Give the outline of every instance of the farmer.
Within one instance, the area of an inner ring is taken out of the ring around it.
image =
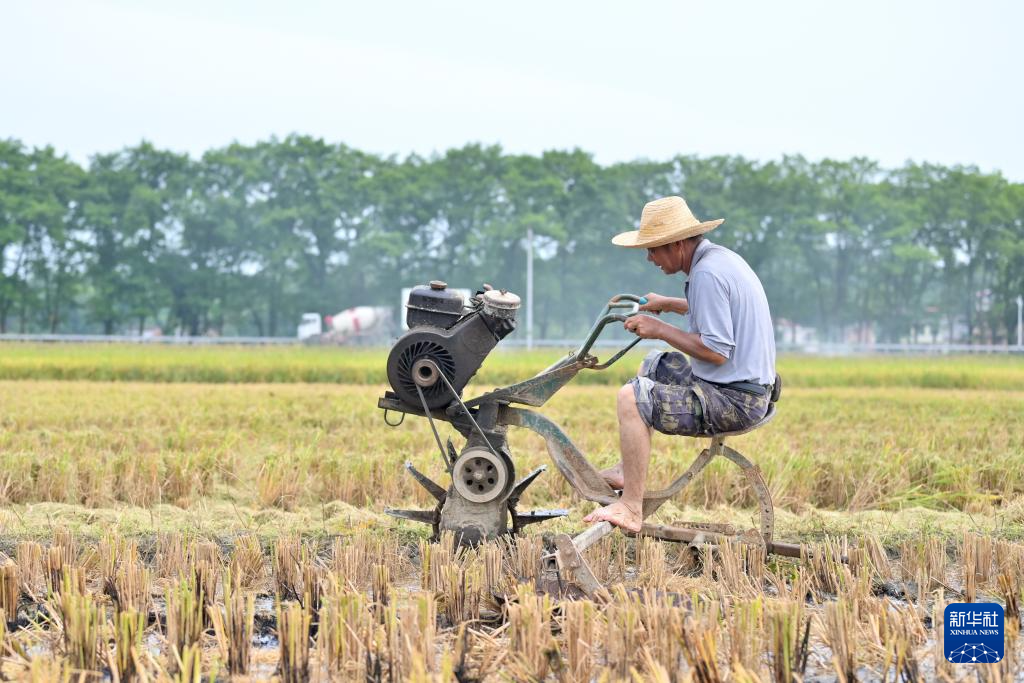
[[[596,510],[584,519],[589,522],[606,521],[631,532],[642,529],[642,506],[651,446],[651,429],[671,435],[700,436],[744,429],[757,423],[765,416],[776,375],[774,334],[767,299],[758,277],[741,256],[702,237],[725,220],[698,221],[680,196],[670,196],[647,203],[643,210],[639,229],[618,234],[611,241],[618,246],[647,249],[647,259],[669,276],[683,271],[688,277],[682,299],[651,293],[639,310],[659,314],[666,311],[690,316],[689,333],[651,315],[636,315],[626,319],[625,328],[642,338],[662,340],[676,351],[653,351],[644,358],[637,376],[619,390],[617,403],[621,462],[601,474],[614,489],[623,489],[620,501]]]

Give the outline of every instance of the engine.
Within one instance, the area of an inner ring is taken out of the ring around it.
[[[447,289],[446,283],[434,280],[427,286],[417,286],[411,291],[406,304],[408,332],[397,340],[388,357],[387,373],[390,386],[402,401],[418,408],[422,407],[424,400],[429,410],[444,407],[454,400],[452,389],[459,396],[495,345],[515,329],[515,318],[521,299],[513,293],[488,288],[478,292],[465,303],[460,295]]]

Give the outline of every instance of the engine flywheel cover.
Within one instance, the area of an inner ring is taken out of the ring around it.
[[[464,452],[455,462],[452,469],[453,483],[459,494],[468,501],[475,503],[486,503],[494,500],[504,493],[509,482],[509,470],[503,459],[484,448],[473,448]]]

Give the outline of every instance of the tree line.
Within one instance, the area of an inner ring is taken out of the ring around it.
[[[656,291],[679,295],[683,280],[668,280],[645,260],[645,252],[612,247],[611,235],[636,226],[644,202],[659,196],[681,194],[700,219],[727,219],[709,238],[741,253],[762,278],[776,322],[815,327],[823,340],[848,340],[852,334],[880,341],[915,341],[925,329],[942,330],[959,342],[1015,342],[1016,297],[1024,291],[1024,185],[969,167],[911,163],[889,170],[866,158],[812,162],[798,155],[764,163],[737,156],[694,157],[600,165],[584,151],[550,151],[537,156],[507,154],[500,147],[471,145],[430,156],[383,157],[311,137],[296,136],[211,150],[196,159],[144,143],[77,164],[50,147],[30,148],[16,140],[0,140],[0,332],[61,332],[136,333],[158,325],[165,333],[291,336],[302,312],[331,313],[357,304],[397,306],[401,287],[443,278],[453,286],[477,287],[484,282],[525,295],[527,230],[535,235],[535,337],[577,338],[611,293]]]

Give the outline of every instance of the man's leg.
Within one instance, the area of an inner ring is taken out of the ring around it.
[[[621,465],[624,490],[620,501],[596,510],[583,519],[589,522],[607,521],[626,530],[638,532],[642,525],[642,506],[651,447],[651,431],[639,414],[632,384],[627,384],[619,390],[617,404],[620,438]]]
[[[623,459],[624,455],[620,455],[620,461],[612,467],[601,470],[600,474],[613,490],[622,490],[624,486],[624,474]],[[638,369],[637,376],[650,378],[656,373],[658,361],[664,353],[660,351],[652,351],[647,354]],[[623,440],[623,402],[630,399],[623,397],[623,392],[632,391],[630,383],[620,389],[617,407],[620,430],[620,446]],[[634,395],[632,395],[633,403],[633,414],[637,414]],[[649,452],[650,434],[650,428],[648,428],[647,440]],[[620,454],[627,452],[620,447]]]

